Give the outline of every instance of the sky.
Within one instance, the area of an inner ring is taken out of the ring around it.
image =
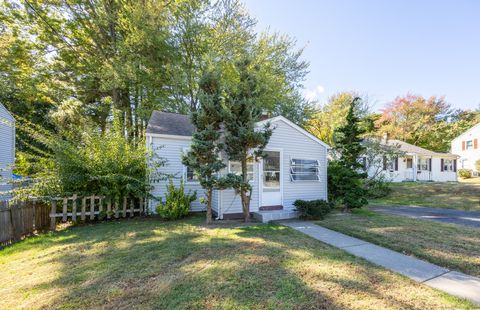
[[[342,91],[356,91],[367,96],[374,109],[379,110],[399,96],[409,93],[424,96],[444,96],[453,108],[476,109],[480,103],[480,1],[474,0],[291,0],[243,0],[247,9],[258,21],[257,27],[259,31],[267,30],[287,34],[296,39],[298,48],[304,48],[303,59],[310,63],[309,73],[305,82],[305,96],[322,104],[333,94]]]

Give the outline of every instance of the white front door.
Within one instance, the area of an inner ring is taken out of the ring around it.
[[[281,189],[281,153],[278,151],[267,151],[263,152],[267,155],[262,161],[262,176],[261,180],[262,192],[261,194],[262,200],[261,206],[278,206],[282,204]]]

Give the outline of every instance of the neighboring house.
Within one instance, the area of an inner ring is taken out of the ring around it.
[[[252,183],[253,191],[250,209],[254,216],[263,221],[286,218],[291,218],[296,216],[293,202],[298,199],[310,200],[319,199],[327,200],[327,152],[329,146],[282,116],[278,116],[258,123],[259,128],[269,121],[274,129],[265,151],[268,155],[265,159],[249,164],[249,175]],[[167,159],[167,164],[159,171],[176,176],[174,180],[177,185],[180,181],[180,177],[184,177],[186,190],[196,190],[199,198],[204,196],[204,191],[195,179],[191,170],[183,165],[181,161],[182,154],[188,150],[194,130],[189,117],[185,115],[154,111],[150,119],[146,132],[148,146],[161,157]],[[218,219],[240,218],[243,216],[240,197],[233,190],[214,190],[213,203],[213,210]],[[152,194],[157,197],[164,197],[166,190],[167,180],[152,184],[154,188]],[[227,161],[223,172],[240,173],[240,166],[238,162]],[[192,211],[202,211],[206,208],[198,199],[192,204]],[[157,203],[152,199],[149,204],[150,210],[154,210]]]
[[[380,161],[382,166],[369,169],[369,175],[373,174],[375,168],[389,180],[393,182],[414,181],[431,181],[438,182],[457,181],[457,160],[458,156],[450,153],[438,153],[398,140],[384,138],[381,144],[398,147],[401,156],[388,161],[387,157]]]
[[[15,159],[15,119],[0,102],[0,198],[3,192],[11,190],[12,185],[7,183],[12,179],[12,170]]]
[[[480,122],[459,136],[452,140],[451,145],[451,152],[460,156],[459,161],[459,169],[467,169],[472,170],[476,175],[480,172],[476,167],[476,161],[480,160],[480,148],[479,144],[480,136]]]

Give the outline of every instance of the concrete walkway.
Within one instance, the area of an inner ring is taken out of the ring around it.
[[[480,304],[480,278],[473,277],[459,272],[449,270],[445,268],[375,245],[371,243],[336,232],[314,224],[310,222],[300,221],[283,221],[281,224],[292,228],[330,245],[341,249],[347,252],[390,270],[401,274],[419,282],[461,298],[467,299],[475,303]]]
[[[465,211],[450,209],[433,208],[414,206],[372,206],[371,209],[375,211],[396,215],[405,216],[418,219],[426,219],[449,223],[472,227],[480,228],[480,211]]]

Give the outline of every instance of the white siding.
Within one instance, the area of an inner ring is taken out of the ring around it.
[[[275,129],[269,142],[267,148],[281,148],[283,151],[282,176],[283,186],[283,203],[284,209],[288,210],[293,209],[293,202],[298,199],[308,200],[321,199],[327,200],[327,151],[326,147],[320,144],[292,127],[283,121],[274,122]],[[294,158],[301,159],[317,159],[320,163],[320,181],[300,181],[294,182],[290,180],[290,160]]]
[[[469,169],[474,171],[478,171],[475,165],[476,161],[480,160],[480,124],[477,125],[468,130],[464,133],[458,137],[454,139],[451,143],[451,151],[452,153],[460,156],[458,163],[458,169]],[[477,138],[477,148],[465,149],[464,151],[462,148],[462,142],[471,141],[473,142]]]
[[[293,202],[298,199],[310,200],[317,199],[327,199],[327,148],[280,119],[273,123],[275,129],[266,148],[282,149],[283,159],[281,167],[283,194],[282,201],[285,210],[293,209]],[[161,168],[162,172],[178,175],[177,182],[183,171],[183,166],[181,162],[181,151],[190,145],[190,140],[181,139],[153,137],[152,146],[155,150],[162,146],[164,147],[156,151],[158,155],[168,160],[167,166]],[[317,159],[320,163],[320,181],[305,181],[291,182],[290,177],[290,162],[291,158],[306,159]],[[241,200],[234,190],[214,191],[213,202],[213,210],[218,213],[223,214],[242,213]],[[261,198],[261,191],[259,185],[260,172],[259,163],[254,163],[254,178],[252,182],[253,189],[250,210],[254,212],[259,210]],[[165,196],[166,181],[154,184],[153,196]],[[187,184],[185,188],[197,191],[200,196],[205,194],[199,184]],[[204,206],[197,201],[193,206],[192,211],[204,210]],[[222,172],[226,173],[228,167]]]
[[[6,184],[6,182],[12,178],[12,168],[14,164],[15,158],[15,120],[2,104],[0,104],[0,192],[12,189],[11,188],[11,184]]]
[[[183,139],[151,137],[151,145],[150,146],[158,156],[167,160],[166,166],[160,168],[161,172],[174,176],[174,184],[178,186],[180,183],[180,179],[183,175],[184,167],[181,161],[181,155],[184,149],[189,147],[191,142],[190,140]],[[192,205],[191,211],[195,212],[205,210],[205,206],[200,201],[200,197],[204,197],[205,193],[201,186],[197,183],[185,182],[185,191],[197,191],[197,200]],[[166,189],[169,180],[163,180],[151,184],[154,188],[151,193],[156,197],[165,197]],[[157,202],[151,200],[150,205],[150,210],[154,212]]]

